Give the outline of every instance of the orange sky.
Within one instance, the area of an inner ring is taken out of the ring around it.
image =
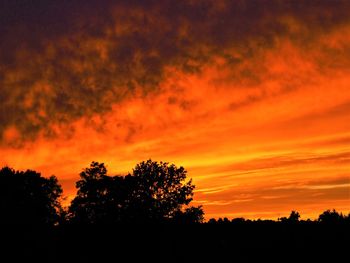
[[[325,209],[334,209],[346,213],[350,212],[350,25],[347,20],[322,25],[318,17],[337,15],[325,11],[314,17],[305,12],[305,16],[299,17],[291,11],[276,18],[270,13],[260,19],[263,23],[284,25],[286,32],[273,31],[272,44],[267,43],[270,37],[251,30],[250,25],[245,25],[248,35],[242,34],[243,40],[222,40],[223,55],[216,47],[215,35],[207,35],[206,27],[198,29],[197,43],[185,47],[195,56],[190,58],[181,53],[169,57],[170,63],[161,60],[161,73],[154,73],[158,68],[153,60],[144,61],[143,48],[134,53],[130,71],[120,73],[117,69],[119,64],[111,60],[110,46],[127,37],[131,29],[139,27],[138,21],[144,13],[143,7],[132,12],[132,19],[124,19],[122,15],[124,8],[112,9],[113,24],[104,27],[104,36],[97,36],[81,32],[72,36],[62,35],[53,41],[45,39],[43,49],[38,54],[26,47],[16,51],[16,62],[30,58],[33,65],[24,66],[19,63],[9,68],[3,62],[2,87],[4,92],[12,92],[1,109],[4,116],[12,110],[14,122],[0,119],[1,138],[0,151],[0,165],[8,165],[18,169],[34,169],[46,176],[53,174],[57,176],[64,188],[64,194],[70,198],[75,194],[74,182],[78,179],[79,172],[93,160],[106,163],[110,175],[127,173],[140,161],[148,159],[166,161],[186,168],[196,187],[194,203],[203,205],[207,218],[218,217],[275,218],[288,215],[291,210],[298,210],[303,218],[314,218]],[[162,35],[165,28],[173,26],[165,17],[160,17],[161,26],[153,14],[160,11],[154,7],[150,12],[150,28],[140,29],[146,37],[158,30]],[[72,84],[72,89],[67,89],[74,106],[53,103],[60,89],[64,90]],[[177,37],[189,38],[192,18],[180,23]],[[156,47],[147,49],[148,55],[166,57],[162,44],[150,42]],[[229,7],[222,2],[209,12],[213,20]],[[16,89],[20,95],[22,111],[10,107],[16,100]],[[55,77],[53,72],[62,65],[79,80],[64,72]],[[44,72],[38,79],[30,66],[39,65]],[[98,89],[101,82],[105,84],[103,92]],[[199,54],[206,54],[207,58],[201,61]],[[92,87],[84,91],[79,85]]]

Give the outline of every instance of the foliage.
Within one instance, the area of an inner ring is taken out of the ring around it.
[[[155,162],[151,160],[147,160],[136,165],[131,174],[124,176],[108,176],[104,163],[92,162],[90,167],[84,169],[80,174],[80,180],[76,182],[77,193],[68,210],[64,210],[61,205],[62,189],[55,175],[45,179],[41,174],[31,170],[23,171],[17,171],[6,166],[0,170],[0,224],[29,224],[54,225],[68,223],[97,224],[134,223],[204,223],[204,212],[202,206],[195,207],[190,205],[193,198],[193,191],[195,187],[191,180],[187,180],[187,171],[183,168],[164,162]],[[322,212],[316,221],[309,220],[300,220],[300,214],[296,211],[291,211],[289,217],[282,217],[277,220],[284,224],[312,224],[319,223],[327,225],[350,223],[350,214],[346,216],[333,209]],[[241,225],[254,224],[274,224],[273,220],[246,220],[242,218],[230,219],[226,218],[209,219],[208,224],[237,224]]]
[[[284,223],[294,223],[299,222],[300,214],[296,211],[291,211],[291,212],[288,218],[284,217],[278,219],[278,221],[280,221]]]
[[[84,169],[80,175],[81,179],[77,182],[76,186],[78,190],[76,197],[69,208],[71,220],[77,222],[91,224],[100,223],[133,222],[143,223],[150,222],[203,222],[203,212],[202,207],[187,207],[192,200],[194,186],[191,180],[186,182],[186,170],[182,167],[178,168],[165,162],[156,162],[150,160],[137,164],[132,174],[125,176],[116,176],[112,177],[107,175],[107,170],[103,163],[92,162],[89,168]]]
[[[80,174],[81,180],[76,182],[76,188],[78,189],[77,196],[72,200],[71,205],[69,209],[70,214],[68,215],[72,218],[83,223],[88,223],[89,222],[94,223],[98,222],[101,217],[105,209],[106,203],[108,199],[108,190],[110,178],[107,175],[107,170],[103,163],[92,162],[89,168],[84,169]]]
[[[182,167],[177,168],[174,164],[170,165],[165,162],[155,162],[148,160],[149,161],[138,163],[133,171],[132,177],[134,181],[133,189],[131,198],[134,206],[133,207],[142,220],[161,221],[165,219],[170,219],[178,215],[181,210],[182,206],[187,205],[192,201],[194,187],[191,180],[185,182],[187,171]],[[191,213],[187,210],[187,214]]]
[[[62,194],[62,189],[58,182],[57,178],[54,176],[47,178],[42,177],[41,174],[31,170],[23,171],[15,171],[13,168],[5,167],[0,170],[0,209],[1,213],[0,222],[3,224],[45,224],[52,225],[58,222],[59,218],[59,211],[62,209],[59,200]]]
[[[331,210],[327,210],[323,212],[323,213],[319,215],[318,221],[322,223],[328,224],[332,224],[342,222],[346,220],[346,218],[342,213],[338,213],[334,208],[331,212]]]

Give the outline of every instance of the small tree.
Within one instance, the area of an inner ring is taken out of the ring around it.
[[[332,210],[327,210],[323,212],[323,213],[319,215],[318,221],[322,223],[331,224],[342,222],[344,220],[344,216],[340,213],[340,214],[334,209]]]
[[[299,212],[295,211],[292,211],[288,219],[289,222],[298,222],[300,217],[300,216]]]
[[[13,168],[5,167],[0,170],[0,211],[1,215],[0,220],[0,224],[21,224],[52,225],[57,223],[59,219],[59,211],[61,211],[60,198],[62,195],[62,189],[58,182],[57,178],[54,176],[47,178],[42,177],[41,174],[31,170],[23,171],[15,171]]]
[[[288,218],[284,217],[277,219],[280,221],[284,223],[295,223],[299,222],[300,215],[299,212],[295,211],[291,211],[291,212]]]

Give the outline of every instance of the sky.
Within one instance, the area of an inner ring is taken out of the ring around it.
[[[79,173],[93,161],[105,162],[109,175],[122,175],[132,171],[138,162],[149,159],[168,162],[185,167],[196,186],[193,204],[203,206],[206,218],[218,217],[275,218],[288,215],[291,210],[297,210],[303,218],[316,218],[322,211],[333,208],[344,213],[350,212],[350,18],[350,1],[330,0],[295,1],[289,0],[220,0],[158,1],[26,0],[0,0],[0,166],[10,166],[18,170],[33,169],[45,176],[56,175],[63,187],[67,205],[76,193],[75,183],[79,178]]]

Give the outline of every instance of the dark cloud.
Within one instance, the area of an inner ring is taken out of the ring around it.
[[[84,116],[88,117],[96,113],[103,113],[111,109],[112,105],[132,95],[136,89],[142,89],[144,94],[156,91],[167,67],[173,67],[190,74],[198,72],[215,57],[222,57],[232,69],[267,49],[272,49],[279,38],[287,38],[297,45],[307,48],[315,44],[314,40],[320,35],[349,22],[350,1],[342,1],[194,1],[93,1],[89,0],[65,1],[57,1],[1,0],[0,5],[0,49],[0,139],[8,128],[14,127],[18,130],[21,139],[31,139],[36,137],[41,130],[46,136],[55,136],[53,126],[65,125]],[[259,75],[248,67],[238,78],[255,79],[259,82],[259,76],[265,69],[261,69]],[[335,50],[329,50],[329,54],[334,54]]]

